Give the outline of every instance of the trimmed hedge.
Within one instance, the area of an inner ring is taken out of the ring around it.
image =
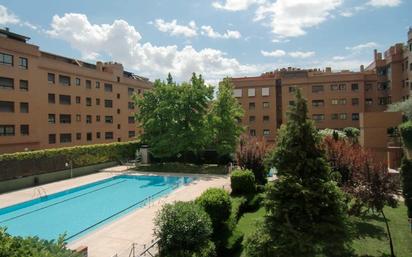
[[[205,174],[228,174],[228,168],[223,165],[209,164],[199,165],[188,163],[181,163],[173,162],[171,163],[164,163],[144,164],[142,165],[140,164],[136,166],[136,170],[146,172],[163,172],[184,173]]]
[[[67,169],[64,164],[71,161],[74,169],[75,168],[113,161],[118,161],[133,158],[135,157],[135,153],[140,145],[140,143],[136,141],[131,142],[100,144],[49,149],[0,155],[0,181],[52,172]]]
[[[251,194],[256,192],[256,186],[255,177],[253,172],[249,170],[244,170],[238,169],[233,171],[230,177],[231,183],[232,193],[236,195],[237,194],[246,195]]]
[[[230,196],[224,189],[216,188],[210,188],[204,192],[196,199],[196,203],[203,207],[203,208],[208,214],[212,221],[213,226],[215,231],[224,223],[227,221],[231,213],[231,200]]]
[[[404,123],[399,126],[401,137],[402,135],[403,142],[406,147],[411,150],[412,150],[412,121],[409,121]]]

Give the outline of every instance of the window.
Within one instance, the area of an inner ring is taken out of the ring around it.
[[[72,135],[69,133],[62,133],[64,134],[60,134],[60,143],[70,143],[72,140]]]
[[[334,84],[330,85],[330,87],[331,91],[346,91],[346,84]]]
[[[135,122],[134,116],[129,116],[128,119],[128,123],[130,124],[134,124]]]
[[[368,91],[372,90],[373,89],[373,85],[371,83],[367,83],[366,85],[365,83],[365,90]]]
[[[100,132],[96,132],[96,138],[99,139],[101,138],[101,133]]]
[[[2,77],[0,77],[0,89],[14,89],[14,79],[10,78]]]
[[[85,85],[86,85],[86,89],[91,89],[92,85],[92,84],[91,80],[86,80]]]
[[[120,95],[121,94],[117,93],[117,99],[120,99]]]
[[[256,119],[255,116],[249,116],[249,122],[255,122]]]
[[[334,120],[338,120],[339,117],[337,113],[333,113],[332,115],[331,113],[331,119]]]
[[[120,82],[120,77],[118,75],[117,80],[117,82]]]
[[[53,83],[54,85],[55,81],[55,74],[51,73],[48,73],[48,83]]]
[[[389,96],[387,97],[379,97],[379,105],[386,105],[391,103],[391,97]]]
[[[97,81],[95,83],[95,88],[98,89],[100,88],[100,83],[101,82]]]
[[[56,118],[55,114],[48,114],[48,123],[51,124],[55,124],[56,122]]]
[[[92,116],[91,115],[87,115],[86,118],[86,122],[87,124],[91,124],[92,122]]]
[[[263,108],[269,108],[270,106],[269,102],[263,102]]]
[[[92,141],[92,134],[90,131],[88,134],[87,132],[86,139],[88,141]]]
[[[248,91],[248,96],[250,97],[254,97],[255,95],[255,89],[253,88],[249,88]]]
[[[76,121],[79,122],[81,121],[81,115],[80,114],[76,114]]]
[[[129,96],[133,95],[134,91],[134,88],[128,88],[128,94]]]
[[[262,96],[269,96],[270,94],[269,88],[262,88]]]
[[[8,101],[0,101],[0,112],[14,112],[14,102]]]
[[[19,86],[20,90],[24,91],[28,91],[29,87],[28,85],[28,81],[26,80],[20,80],[20,82]]]
[[[121,129],[121,125],[119,124],[117,124],[117,129]]]
[[[108,108],[112,108],[113,107],[113,103],[112,100],[107,100],[106,98],[105,103],[105,107]]]
[[[114,135],[113,137],[113,132],[105,132],[105,139],[113,139]]]
[[[19,67],[22,69],[28,69],[28,59],[23,57],[19,57]]]
[[[48,137],[49,144],[55,144],[56,142],[56,134],[49,134]]]
[[[21,102],[20,105],[20,112],[23,113],[29,113],[29,103],[25,102]]]
[[[100,105],[100,98],[96,98],[96,105]]]
[[[136,134],[135,131],[128,131],[128,137],[130,138],[134,138]]]
[[[256,136],[256,130],[254,129],[250,129],[249,133],[251,137],[252,136]]]
[[[289,93],[292,93],[296,91],[296,87],[294,86],[290,86],[288,89]]]
[[[76,140],[81,140],[81,133],[76,133]]]
[[[15,134],[15,126],[13,125],[0,125],[0,136],[14,136]]]
[[[359,119],[359,113],[352,113],[352,120],[354,121],[358,121]]]
[[[347,114],[345,113],[340,113],[339,115],[339,119],[342,120],[346,120],[347,118]]]
[[[71,115],[69,114],[60,114],[59,117],[60,123],[63,124],[70,124],[71,122]]]
[[[255,108],[255,103],[253,102],[249,102],[249,110],[254,110]]]
[[[324,100],[312,100],[312,106],[315,107],[323,107],[324,105]]]
[[[269,136],[270,134],[270,130],[266,129],[263,130],[263,135],[265,136]]]
[[[96,122],[100,122],[101,118],[100,115],[96,115]]]
[[[233,93],[234,97],[242,97],[242,89],[234,89]]]
[[[121,110],[119,109],[117,109],[117,114],[120,114],[121,112]]]
[[[269,122],[270,118],[268,115],[264,115],[263,118],[263,122]]]
[[[380,82],[382,83],[378,83],[378,90],[383,90],[381,91],[389,90],[390,88],[390,84],[387,82]]]
[[[113,123],[113,116],[105,116],[105,123],[111,123],[109,124]]]
[[[359,105],[359,98],[352,98],[352,105]]]
[[[134,103],[132,102],[128,102],[128,109],[134,109]]]
[[[30,135],[29,134],[29,125],[20,125],[20,134],[24,136]]]
[[[2,53],[0,53],[0,64],[8,65],[13,66],[13,56],[8,54]]]
[[[81,97],[80,96],[76,96],[76,104],[80,104],[81,102]]]
[[[76,86],[80,86],[81,84],[81,79],[79,78],[75,78],[75,82]]]
[[[357,92],[355,91],[359,91],[359,84],[358,83],[355,83],[351,84],[351,90]]]
[[[332,105],[346,105],[346,98],[341,98],[339,99],[332,99]]]
[[[104,87],[105,92],[112,92],[113,90],[113,88],[112,84],[105,83],[104,86]]]
[[[71,84],[70,78],[69,76],[59,75],[59,83],[62,85],[66,86],[70,86]]]
[[[69,105],[71,104],[71,96],[69,95],[59,95],[59,102],[60,104]]]
[[[48,103],[53,103],[54,105],[55,101],[55,94],[48,94]]]
[[[365,101],[366,105],[372,105],[373,103],[373,99],[371,98],[366,98]]]
[[[323,114],[313,114],[312,117],[313,120],[317,122],[320,122],[324,120],[325,119],[325,115]]]
[[[312,93],[319,93],[324,91],[324,86],[322,85],[313,85],[312,88]]]
[[[86,106],[92,106],[92,98],[90,97],[86,97]]]

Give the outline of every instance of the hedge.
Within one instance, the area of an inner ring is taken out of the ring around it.
[[[409,121],[404,123],[399,126],[401,137],[402,135],[403,142],[406,147],[411,150],[412,150],[412,121]]]
[[[197,198],[195,202],[201,206],[208,214],[211,219],[215,233],[220,226],[227,221],[231,213],[231,200],[230,196],[224,189],[216,188],[210,188],[204,192]]]
[[[233,171],[230,177],[232,193],[236,195],[237,194],[246,195],[251,194],[256,192],[256,186],[255,177],[252,171],[248,170],[243,170],[240,169]]]
[[[113,161],[117,161],[134,158],[136,151],[141,144],[135,140],[130,142],[118,143],[100,144],[81,146],[59,148],[9,154],[0,155],[0,181],[16,178],[52,172],[67,169],[64,163],[72,162],[73,168],[75,168]]]

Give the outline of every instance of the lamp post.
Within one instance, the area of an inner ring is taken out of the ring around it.
[[[73,176],[73,174],[72,161],[67,162],[65,163],[65,167],[67,167],[67,169],[70,165],[70,178],[74,177]]]

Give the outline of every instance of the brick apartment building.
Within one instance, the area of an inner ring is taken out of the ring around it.
[[[134,139],[139,132],[133,116],[136,111],[130,96],[134,93],[140,94],[145,90],[151,89],[152,83],[147,79],[123,70],[123,65],[116,63],[105,63],[99,62],[92,64],[69,58],[41,51],[38,46],[27,43],[28,37],[13,33],[6,29],[0,29],[0,153],[78,145],[126,141]]]
[[[360,127],[360,113],[381,112],[386,110],[388,104],[405,100],[409,98],[412,88],[412,28],[408,33],[408,44],[397,44],[391,47],[384,53],[384,57],[375,50],[373,62],[365,69],[362,65],[359,72],[347,71],[334,72],[330,67],[323,70],[317,69],[309,69],[305,70],[291,67],[268,72],[256,77],[241,77],[232,79],[235,88],[234,93],[244,109],[245,115],[241,122],[246,127],[249,134],[253,136],[264,137],[269,141],[275,141],[276,131],[285,121],[288,107],[293,101],[293,93],[298,87],[308,102],[309,115],[315,122],[317,127],[321,129],[325,128],[340,129],[347,127]]]

